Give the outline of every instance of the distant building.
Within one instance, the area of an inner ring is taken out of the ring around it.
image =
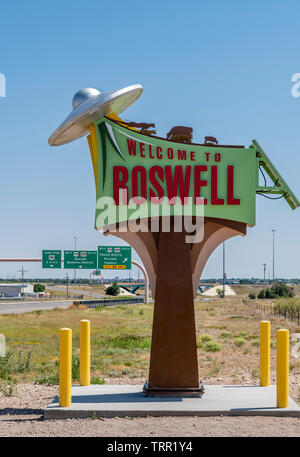
[[[34,294],[34,285],[32,284],[27,284],[7,283],[9,284],[0,283],[0,296],[9,297],[14,297],[18,298],[22,296],[23,295],[29,295]]]

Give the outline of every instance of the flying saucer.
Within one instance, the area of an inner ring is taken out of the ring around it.
[[[73,110],[70,114],[64,121],[55,131],[50,137],[48,141],[51,146],[56,146],[68,143],[90,132],[88,127],[95,121],[106,115],[113,113],[119,114],[134,103],[143,92],[143,87],[139,84],[135,84],[113,92],[106,93],[102,93],[98,90],[93,88],[85,88],[78,91],[73,98],[72,106]]]

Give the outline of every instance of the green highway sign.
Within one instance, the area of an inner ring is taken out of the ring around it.
[[[69,250],[65,250],[64,253],[64,268],[77,269],[97,269],[97,251],[87,251]]]
[[[61,251],[59,250],[43,250],[42,253],[42,268],[61,268]]]
[[[131,269],[131,247],[117,246],[98,246],[98,269]]]

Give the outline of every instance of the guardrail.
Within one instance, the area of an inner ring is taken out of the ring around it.
[[[144,295],[140,297],[129,298],[107,299],[87,300],[83,300],[73,301],[73,305],[74,307],[78,307],[81,305],[85,305],[89,307],[87,308],[96,308],[102,306],[115,306],[121,304],[125,305],[126,304],[131,304],[144,303],[145,301]]]

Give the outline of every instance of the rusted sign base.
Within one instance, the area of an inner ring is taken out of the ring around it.
[[[143,391],[147,397],[198,397],[196,398],[202,397],[205,391],[204,387],[202,384],[198,389],[192,388],[184,388],[180,389],[170,388],[156,388],[152,387],[152,388],[147,385],[145,385]]]
[[[158,244],[157,275],[153,324],[149,379],[148,391],[165,388],[176,388],[181,390],[185,388],[199,389],[199,382],[194,311],[190,244],[185,242],[185,232],[171,232],[167,233],[160,231]]]
[[[115,231],[106,230],[105,234],[112,234],[122,239],[131,245],[137,252],[141,258],[147,270],[150,279],[152,293],[155,298],[149,380],[143,391],[149,396],[203,396],[203,387],[199,382],[194,306],[193,300],[196,295],[200,277],[207,260],[216,247],[226,240],[234,236],[246,234],[246,224],[238,222],[211,218],[204,218],[204,232],[202,241],[195,244],[186,243],[186,232],[174,232],[174,219],[171,220],[171,232],[162,232],[160,223],[160,231],[151,233],[151,226],[149,221],[141,221],[141,225],[145,229],[138,232],[131,232],[128,224],[127,231],[122,230],[121,224]]]

